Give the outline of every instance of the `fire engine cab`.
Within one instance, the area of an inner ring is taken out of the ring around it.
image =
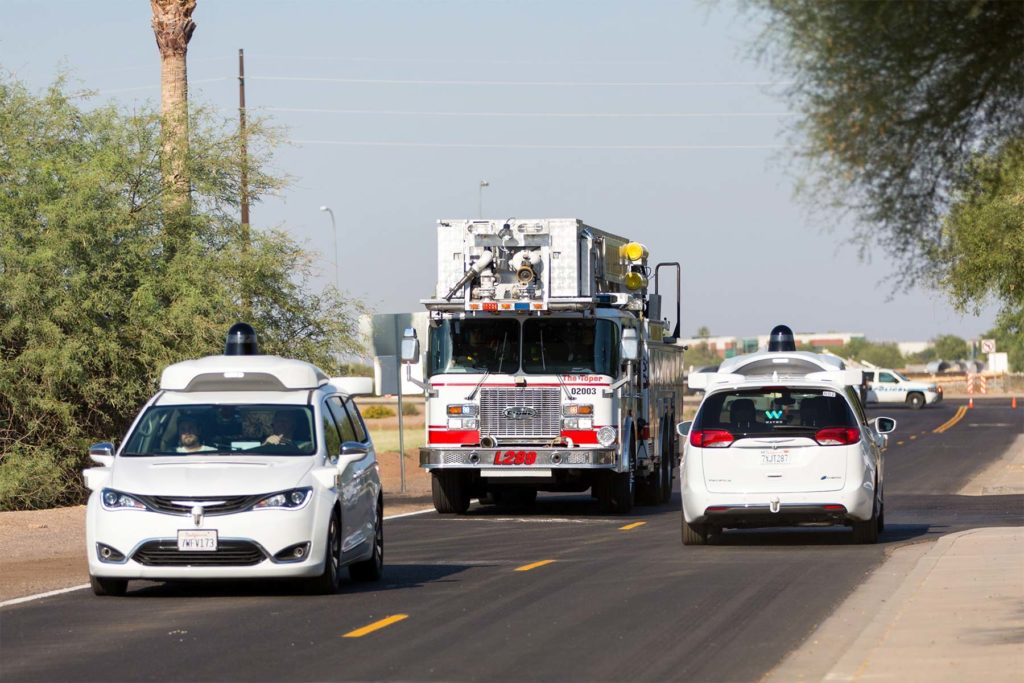
[[[501,505],[530,505],[540,491],[583,492],[589,489],[604,511],[625,513],[637,502],[652,504],[669,500],[679,452],[674,423],[682,413],[684,348],[679,344],[679,263],[648,264],[648,250],[639,243],[591,227],[576,219],[502,220],[442,220],[437,223],[438,275],[435,297],[423,300],[430,317],[422,383],[426,398],[426,445],[420,449],[420,464],[432,473],[433,502],[438,513],[466,513],[472,498]],[[672,333],[662,316],[659,274],[675,272],[676,321]],[[402,361],[407,364],[421,363],[419,341],[411,328],[402,339]]]

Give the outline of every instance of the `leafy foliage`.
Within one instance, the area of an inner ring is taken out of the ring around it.
[[[750,5],[764,10],[769,22],[760,42],[764,52],[790,81],[787,98],[804,114],[793,131],[804,143],[802,155],[821,184],[808,194],[812,202],[825,202],[850,210],[858,220],[856,235],[864,245],[878,245],[903,262],[902,285],[923,277],[930,281],[939,254],[945,254],[941,218],[950,208],[956,189],[971,184],[979,171],[975,158],[995,156],[1010,142],[1024,140],[1024,3],[993,0],[946,0],[935,2],[832,0],[749,0]],[[989,250],[955,253],[966,244],[953,244],[954,254],[965,268],[974,257],[988,258]],[[977,291],[942,281],[960,299]],[[1005,297],[1005,288],[993,283],[992,292]]]
[[[160,370],[171,362],[220,352],[227,327],[241,319],[252,323],[259,333],[262,351],[302,358],[325,366],[331,351],[356,351],[354,315],[361,309],[332,291],[321,296],[310,293],[311,259],[280,230],[254,232],[250,246],[239,243],[238,209],[239,140],[206,113],[195,114],[189,159],[195,208],[184,231],[165,231],[161,206],[160,119],[156,112],[122,113],[111,107],[80,108],[66,92],[62,79],[38,97],[16,82],[0,80],[0,475],[0,510],[80,501],[80,469],[88,443],[120,438],[141,404],[154,392]],[[259,171],[272,138],[254,124],[248,168],[254,197],[277,186],[277,181]]]
[[[937,359],[952,361],[965,359],[969,356],[970,350],[966,341],[958,336],[952,335],[943,335],[933,339],[933,348]]]
[[[890,343],[879,343],[871,342],[863,338],[853,338],[836,353],[842,357],[858,361],[866,361],[879,367],[894,368],[903,367],[904,359],[896,344]]]
[[[394,417],[396,413],[391,407],[377,404],[373,404],[365,407],[361,411],[364,418],[369,419],[379,419],[383,418]]]

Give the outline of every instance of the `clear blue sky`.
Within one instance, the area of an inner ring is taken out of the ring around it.
[[[319,288],[335,278],[330,218],[318,208],[328,204],[338,219],[341,287],[379,312],[418,311],[418,300],[431,294],[434,281],[434,223],[437,218],[476,217],[482,178],[484,214],[489,217],[571,217],[645,243],[655,259],[683,264],[683,334],[706,325],[714,335],[763,335],[779,322],[797,331],[860,331],[873,340],[924,340],[946,333],[975,338],[992,326],[994,311],[962,318],[937,294],[922,290],[892,295],[891,276],[896,265],[879,249],[862,263],[841,225],[812,221],[793,197],[794,180],[784,163],[786,106],[763,85],[774,77],[747,56],[758,22],[728,2],[629,0],[375,0],[369,1],[198,0],[188,62],[192,101],[234,113],[237,106],[237,49],[246,49],[247,105],[285,128],[294,144],[279,151],[273,167],[294,180],[287,190],[252,207],[253,225],[283,227],[319,259]],[[64,65],[81,84],[127,106],[159,100],[159,61],[146,0],[5,0],[0,36],[0,66],[33,88],[43,88]]]

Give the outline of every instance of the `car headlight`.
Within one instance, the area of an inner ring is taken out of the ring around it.
[[[312,487],[303,487],[268,495],[254,504],[252,510],[265,509],[299,509],[305,506],[311,497],[312,493]]]
[[[597,430],[597,438],[599,443],[603,446],[608,447],[612,445],[616,442],[616,428],[609,426],[604,426]]]
[[[119,510],[126,509],[145,510],[147,509],[145,505],[130,495],[111,489],[103,489],[101,493],[101,499],[103,507],[109,510]]]

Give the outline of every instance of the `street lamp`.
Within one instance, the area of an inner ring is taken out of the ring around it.
[[[489,187],[489,182],[485,180],[479,180],[479,193],[478,208],[479,218],[482,218],[482,198],[483,188]]]
[[[336,287],[340,292],[340,277],[338,253],[338,244],[336,222],[334,214],[331,208],[327,206],[321,206],[319,210],[322,212],[327,212],[330,217],[334,239],[334,253],[333,257],[335,268],[335,283]]]

